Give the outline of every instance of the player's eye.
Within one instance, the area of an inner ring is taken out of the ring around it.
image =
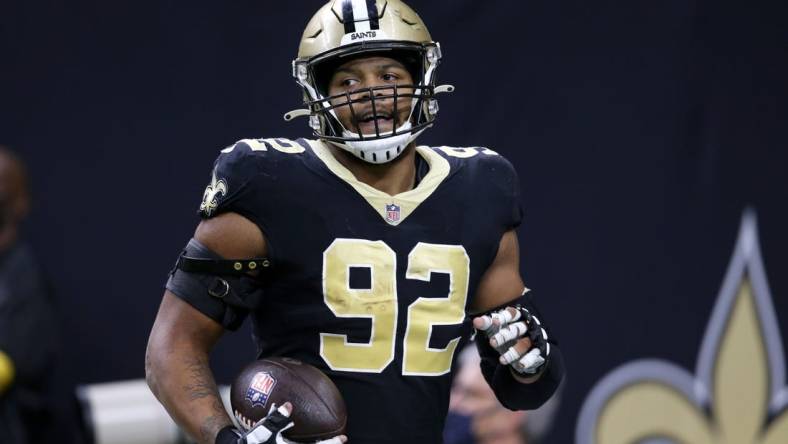
[[[355,85],[358,84],[358,80],[353,78],[347,78],[340,81],[340,86],[347,88]]]
[[[397,74],[393,73],[386,73],[382,75],[382,79],[385,81],[391,82],[395,81],[399,79],[399,77]]]

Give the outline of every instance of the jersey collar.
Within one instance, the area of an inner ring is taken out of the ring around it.
[[[395,195],[390,195],[358,180],[355,176],[332,155],[329,148],[321,140],[306,140],[319,160],[337,177],[355,189],[380,216],[389,225],[396,226],[406,219],[415,209],[429,197],[448,176],[450,171],[450,166],[448,161],[427,146],[416,146],[417,153],[429,164],[429,171],[421,180],[415,188]]]

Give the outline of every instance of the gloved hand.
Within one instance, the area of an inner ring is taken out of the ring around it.
[[[217,436],[216,440],[216,444],[297,444],[287,439],[282,436],[283,432],[293,427],[296,424],[289,418],[292,411],[292,405],[288,402],[277,408],[276,405],[272,405],[268,415],[251,427],[251,429],[245,434],[233,427],[229,426],[221,430]],[[340,435],[329,439],[315,442],[314,444],[341,444],[347,442],[347,436]]]
[[[476,329],[485,333],[492,347],[496,349],[501,355],[499,360],[502,365],[510,365],[512,369],[526,377],[533,376],[539,373],[545,366],[549,358],[550,350],[547,333],[539,319],[523,306],[515,305],[503,309],[490,314],[477,317],[473,320],[473,324]]]

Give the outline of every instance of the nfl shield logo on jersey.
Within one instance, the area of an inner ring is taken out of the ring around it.
[[[393,204],[386,204],[386,220],[391,223],[399,222],[400,218],[400,206]]]
[[[245,399],[251,403],[253,407],[264,407],[276,384],[276,379],[266,372],[259,372],[253,377],[245,396]]]

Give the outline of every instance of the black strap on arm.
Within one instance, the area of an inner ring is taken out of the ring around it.
[[[266,258],[256,258],[228,260],[207,248],[195,239],[191,239],[179,256],[166,284],[166,288],[207,316],[228,329],[235,330],[241,325],[248,312],[259,307],[263,299],[262,284],[273,267],[271,261]]]
[[[201,273],[224,275],[238,275],[250,272],[261,271],[265,271],[271,267],[271,261],[266,258],[236,259],[219,259],[199,258],[186,256],[185,252],[177,259],[176,268],[186,272]]]

